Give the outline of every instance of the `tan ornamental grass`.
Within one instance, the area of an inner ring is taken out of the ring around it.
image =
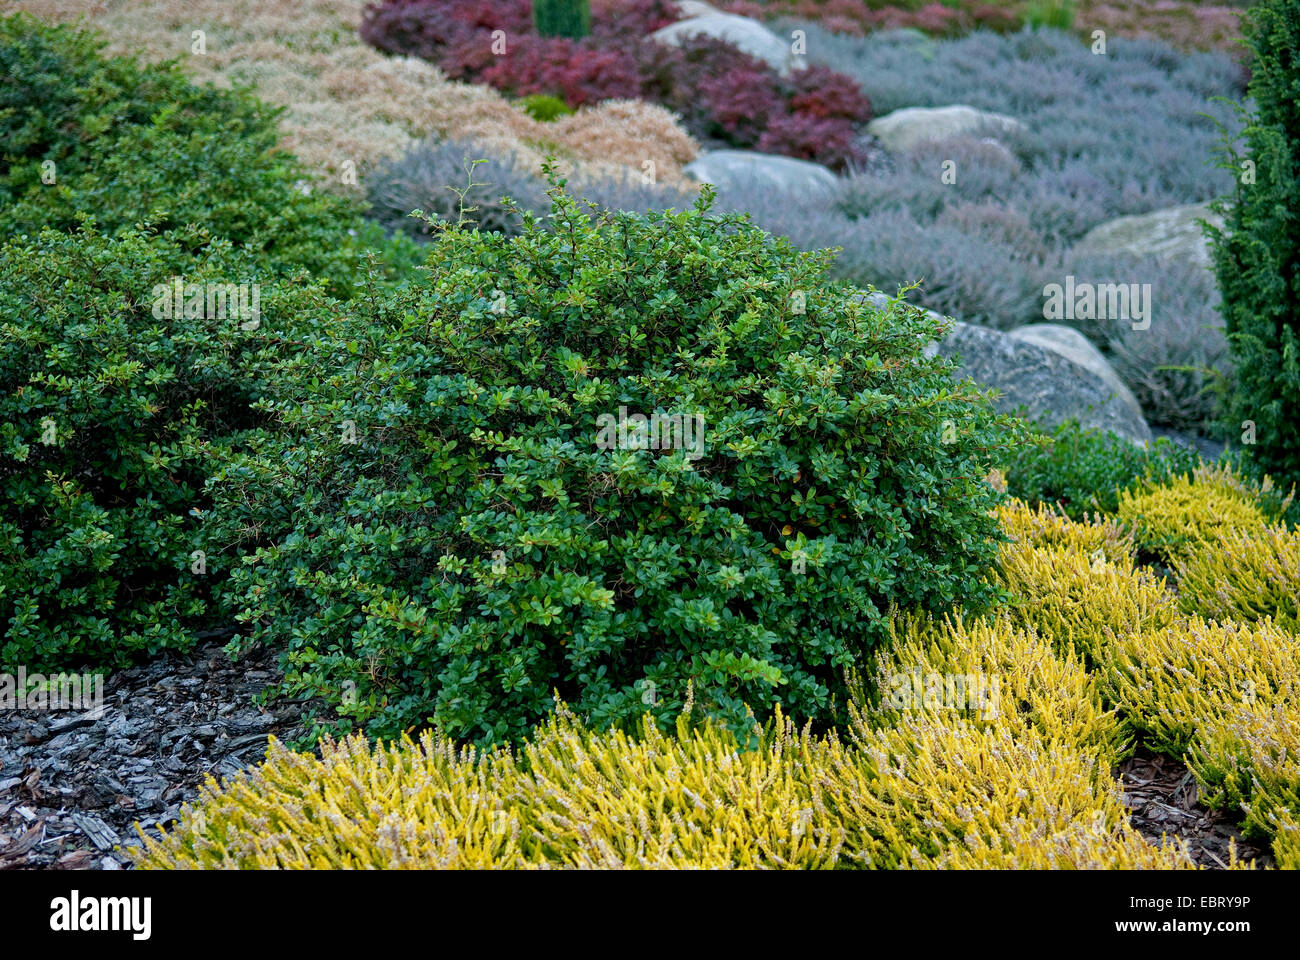
[[[250,84],[263,101],[286,109],[280,120],[284,147],[296,153],[310,175],[324,186],[343,192],[360,190],[369,171],[431,134],[463,140],[493,154],[510,155],[527,171],[536,173],[548,153],[558,157],[561,174],[592,180],[603,176],[646,175],[674,187],[686,184],[680,170],[699,150],[667,109],[637,101],[609,101],[554,123],[541,123],[488,86],[449,81],[437,68],[417,58],[391,57],[365,44],[356,32],[366,0],[80,0],[18,0],[12,6],[50,22],[82,21],[105,36],[107,54],[135,55],[151,63],[175,58],[192,79],[225,88]]]

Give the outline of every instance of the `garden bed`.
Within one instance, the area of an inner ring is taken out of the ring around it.
[[[1300,531],[1291,483],[1300,476],[1290,390],[1300,379],[1284,305],[1253,287],[1274,263],[1300,276],[1285,178],[1193,169],[1214,151],[1205,103],[1239,89],[1240,69],[1224,57],[1118,38],[1104,56],[1050,29],[935,40],[912,32],[846,37],[809,25],[811,69],[748,55],[718,39],[617,51],[661,20],[657,3],[577,38],[534,34],[515,0],[469,8],[391,0],[366,15],[369,39],[480,83],[366,49],[343,24],[355,4],[314,0],[262,72],[263,37],[217,7],[184,67],[156,63],[193,25],[166,4],[143,0],[108,15],[115,41],[149,35],[148,63],[101,57],[95,38],[20,15],[0,19],[1,65],[31,82],[0,90],[0,494],[0,868],[51,868],[1158,869],[1300,867]],[[1131,386],[1155,419],[1184,430],[1224,430],[1232,443],[1153,441],[1136,398],[1123,433],[1025,425],[980,387],[1036,368],[1111,402]],[[1080,329],[1023,331],[1058,273],[1147,271],[1163,305],[1147,326],[1070,313]],[[696,144],[781,149],[763,162],[801,187],[689,186]],[[1257,70],[1246,137],[1261,157],[1293,149],[1286,72]],[[952,353],[951,320],[871,289],[927,273],[921,299],[988,324],[960,328],[1004,364],[972,381]],[[71,666],[106,678],[101,704],[53,708],[48,677]],[[348,136],[352,111],[376,142],[372,150],[302,161],[275,148],[298,135],[334,151]],[[1258,64],[1285,61],[1290,19],[1261,12]],[[1232,370],[1209,322],[1216,282],[1243,365]],[[279,116],[249,91],[193,86],[184,70],[228,84],[244,78],[295,110]],[[479,45],[504,25],[517,57],[488,60]],[[1229,423],[1207,397],[1210,382],[1236,382]],[[1232,184],[1203,245],[1196,211]],[[867,129],[868,100],[891,109]]]

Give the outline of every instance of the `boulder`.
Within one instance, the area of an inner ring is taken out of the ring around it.
[[[1054,426],[1072,418],[1085,427],[1108,430],[1142,445],[1152,440],[1151,431],[1130,393],[1127,400],[1116,393],[1109,377],[1104,378],[1054,348],[989,328],[959,322],[938,348],[942,355],[960,357],[961,372],[982,385],[1000,390],[995,406],[1005,412],[1024,407],[1026,418]]]
[[[878,139],[886,148],[894,152],[903,152],[930,141],[940,141],[960,137],[994,138],[1023,135],[1028,129],[1016,119],[1002,114],[978,110],[965,104],[931,108],[919,107],[903,108],[872,120],[866,128],[867,132]]]
[[[1022,168],[1021,162],[1014,152],[1003,143],[992,137],[979,138],[967,136],[959,136],[936,140],[924,140],[913,143],[906,152],[907,154],[956,160],[959,172],[966,163],[977,163],[984,167],[1000,168],[1011,173],[1019,173]]]
[[[994,388],[1000,392],[993,405],[1001,412],[1014,412],[1023,408],[1023,416],[1051,427],[1073,418],[1085,427],[1111,431],[1138,444],[1151,443],[1152,433],[1139,406],[1102,357],[1090,348],[1085,352],[1074,339],[1051,331],[1017,335],[954,320],[948,336],[941,342],[927,345],[926,355],[940,354],[959,359],[961,377],[966,375],[985,388]],[[875,292],[862,295],[864,299],[881,307],[889,301],[883,293]]]
[[[1198,220],[1205,219],[1222,228],[1223,219],[1212,212],[1206,204],[1191,204],[1167,208],[1146,214],[1122,217],[1098,225],[1082,237],[1072,250],[1074,256],[1100,255],[1153,256],[1163,259],[1177,259],[1200,263],[1209,269],[1212,263],[1210,248]]]
[[[1116,396],[1130,408],[1136,417],[1143,418],[1143,412],[1139,402],[1111,365],[1091,341],[1076,329],[1058,324],[1038,323],[1023,326],[1010,331],[1009,336],[1055,350],[1094,374],[1106,383]]]
[[[716,150],[703,152],[684,168],[684,173],[698,182],[714,184],[719,190],[748,188],[792,193],[806,196],[810,194],[829,195],[837,189],[838,179],[828,168],[812,162],[787,157],[744,150]]]
[[[720,15],[724,12],[701,0],[676,0],[676,6],[683,19],[691,18],[708,15]]]
[[[651,34],[650,39],[656,42],[674,46],[679,45],[687,38],[700,35],[715,38],[731,44],[750,56],[768,63],[783,74],[806,67],[806,61],[801,57],[793,54],[791,42],[781,39],[756,20],[738,15],[714,12],[687,18],[662,28]]]

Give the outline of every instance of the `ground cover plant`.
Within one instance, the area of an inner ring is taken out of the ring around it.
[[[485,158],[473,143],[434,138],[413,146],[406,154],[379,167],[367,182],[370,216],[390,230],[404,230],[418,239],[427,239],[441,224],[466,222],[476,228],[515,236],[521,231],[523,210],[545,217],[550,203],[543,173],[527,173],[514,158]],[[641,174],[597,175],[570,178],[570,190],[585,203],[616,211],[644,212],[688,208],[696,198],[694,188],[648,181]],[[417,209],[423,216],[411,216]]]
[[[643,161],[654,161],[657,179],[671,183],[695,154],[695,146],[666,111],[642,102],[600,104],[558,123],[545,123],[530,116],[523,104],[511,102],[487,85],[453,82],[432,66],[418,59],[383,55],[356,34],[367,0],[303,0],[275,5],[252,0],[126,0],[107,7],[96,0],[18,0],[13,6],[48,21],[85,21],[105,36],[107,53],[136,55],[153,60],[175,59],[193,81],[224,87],[247,84],[267,104],[285,109],[279,120],[282,146],[299,156],[306,181],[334,192],[361,193],[372,170],[430,136],[468,140],[493,155],[513,155],[532,173],[547,155],[556,155],[567,172],[583,169],[618,175],[629,165],[640,172]],[[191,34],[201,24],[202,47]]]
[[[1023,5],[1003,2],[967,3],[942,3],[923,0],[722,0],[712,6],[729,12],[765,20],[776,18],[795,18],[816,23],[831,32],[859,36],[877,30],[912,29],[936,37],[958,36],[975,29],[1014,31],[1025,23]]]
[[[712,5],[724,11],[781,22],[789,18],[814,22],[830,32],[860,36],[873,31],[911,29],[938,38],[962,35],[977,30],[1013,32],[1023,26],[1046,26],[1074,32],[1082,39],[1090,42],[1096,29],[1110,36],[1156,38],[1182,50],[1216,49],[1235,56],[1243,52],[1240,46],[1242,4],[1216,4],[1190,0],[1164,0],[1156,5],[1138,0],[999,0],[969,3],[957,0],[941,3],[922,0],[722,0]]]
[[[1075,11],[1074,26],[1085,40],[1095,30],[1104,30],[1108,35],[1146,37],[1164,41],[1181,50],[1217,50],[1249,63],[1249,50],[1241,44],[1243,13],[1250,4],[1245,2],[1209,3],[1198,0],[1178,0],[1151,5],[1134,0],[1080,0]]]
[[[839,169],[857,159],[854,131],[871,118],[871,105],[853,82],[821,67],[783,75],[773,67],[722,41],[693,37],[679,47],[648,41],[650,33],[679,19],[676,7],[668,0],[621,0],[596,7],[588,36],[540,36],[536,34],[528,0],[489,0],[469,6],[449,0],[388,0],[368,7],[360,35],[378,48],[394,54],[418,56],[438,65],[449,77],[485,83],[516,96],[552,95],[574,108],[607,99],[640,98],[673,109],[694,136],[730,145],[814,160]]]
[[[434,733],[373,747],[361,737],[325,742],[321,758],[273,744],[265,765],[225,784],[209,783],[202,799],[162,836],[147,836],[134,856],[144,868],[345,866],[487,868],[563,867],[930,868],[1188,868],[1189,851],[1173,839],[1156,844],[1132,832],[1110,770],[1138,745],[1187,760],[1206,796],[1241,819],[1248,833],[1273,838],[1279,866],[1292,868],[1300,769],[1294,762],[1298,698],[1295,628],[1256,613],[1215,621],[1181,609],[1177,585],[1134,567],[1136,530],[1112,516],[1079,523],[1050,509],[1009,501],[995,511],[1007,537],[996,572],[1017,602],[986,618],[894,616],[891,643],[879,650],[869,672],[877,697],[853,701],[843,735],[817,736],[779,711],[752,732],[747,750],[731,732],[696,716],[689,702],[667,735],[647,716],[639,735],[593,733],[562,704],[518,752],[466,750]],[[1271,532],[1250,522],[1226,550],[1234,562],[1245,560]],[[928,685],[936,677],[1002,681],[971,698]],[[1176,482],[1221,483],[1223,475],[1205,470]],[[924,677],[928,686],[913,693],[911,677]],[[1217,522],[1197,543],[1221,536]]]

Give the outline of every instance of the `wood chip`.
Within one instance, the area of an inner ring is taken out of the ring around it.
[[[80,814],[74,813],[69,817],[95,845],[100,851],[110,851],[121,842],[119,836],[105,823],[97,817],[89,814]]]

